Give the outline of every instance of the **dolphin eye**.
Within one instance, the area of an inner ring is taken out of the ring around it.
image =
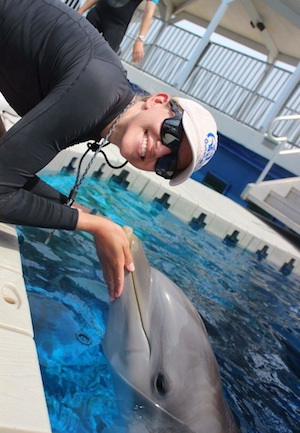
[[[165,395],[167,391],[166,386],[165,380],[164,376],[160,373],[159,373],[156,378],[155,385],[156,389],[161,396]]]

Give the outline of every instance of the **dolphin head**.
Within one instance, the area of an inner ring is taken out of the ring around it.
[[[121,414],[126,414],[127,419],[131,419],[135,409],[134,423],[143,423],[144,430],[138,426],[136,431],[184,433],[227,433],[238,432],[233,418],[224,400],[218,365],[210,344],[204,324],[199,314],[185,295],[173,282],[160,272],[150,266],[139,239],[129,229],[127,233],[131,243],[131,250],[135,265],[135,272],[126,274],[123,295],[110,304],[110,308],[103,348],[113,373],[117,401],[119,405]],[[147,423],[152,426],[145,430]],[[127,430],[134,432],[134,428]],[[127,421],[128,425],[133,421]]]

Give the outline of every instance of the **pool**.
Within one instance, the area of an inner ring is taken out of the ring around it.
[[[84,204],[95,208],[121,225],[130,225],[143,242],[150,264],[160,270],[181,287],[203,317],[220,367],[225,395],[243,433],[299,432],[300,373],[299,302],[300,277],[292,275],[284,276],[269,263],[257,260],[257,256],[239,248],[231,248],[205,231],[195,231],[159,205],[145,202],[133,193],[125,190],[116,184],[88,179],[81,186],[78,198]],[[37,347],[51,424],[53,432],[91,433],[101,432],[104,426],[111,424],[117,412],[109,373],[101,347],[108,311],[108,295],[91,237],[87,234],[56,231],[49,245],[44,243],[49,231],[44,229],[18,228],[25,281],[30,303]],[[45,181],[67,193],[74,184],[74,176],[43,176]]]

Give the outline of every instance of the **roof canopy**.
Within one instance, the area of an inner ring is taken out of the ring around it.
[[[220,34],[261,52],[268,54],[270,62],[276,59],[282,60],[295,65],[299,62],[300,56],[300,0],[161,0],[159,4],[160,12],[162,18],[168,21],[175,22],[185,19],[207,28],[210,22],[219,14],[218,24],[215,31]]]

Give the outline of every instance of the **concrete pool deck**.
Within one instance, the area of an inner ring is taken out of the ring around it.
[[[33,336],[33,331],[28,301],[22,271],[18,240],[15,227],[0,222],[0,348],[0,433],[18,432],[29,433],[47,433],[51,432],[37,354]]]
[[[176,187],[170,187],[168,182],[152,173],[143,172],[128,165],[120,169],[111,169],[100,153],[97,157],[88,174],[101,179],[114,181],[148,201],[160,204],[182,220],[189,224],[196,230],[206,230],[231,246],[251,251],[260,260],[266,260],[274,265],[274,272],[291,271],[300,275],[300,251],[293,245],[269,226],[241,206],[226,197],[191,179],[183,185]],[[13,226],[0,223],[0,342],[1,346],[0,361],[1,386],[0,391],[0,433],[20,432],[43,433],[51,433],[34,339],[29,307],[22,272],[22,268],[16,231]],[[42,171],[46,173],[66,172],[75,173],[82,154],[86,149],[86,144],[80,144],[62,152]],[[108,146],[106,152],[112,163],[124,162],[114,146]],[[82,162],[82,172],[87,165],[91,155]]]

